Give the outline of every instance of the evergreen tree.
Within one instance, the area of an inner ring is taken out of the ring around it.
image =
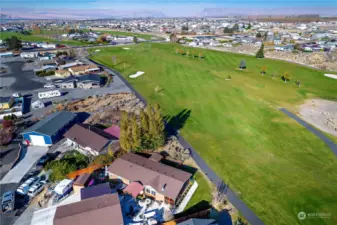
[[[256,54],[256,58],[264,58],[264,44],[262,44],[260,48]]]
[[[138,151],[141,147],[141,135],[140,128],[138,124],[137,119],[135,114],[133,114],[130,121],[131,125],[131,137],[130,135],[131,149],[134,151]]]
[[[124,113],[123,111],[120,124],[120,145],[123,150],[128,151],[128,143],[127,145],[128,139],[127,133],[128,129],[128,115],[125,111]]]
[[[251,29],[251,23],[249,23],[247,28],[248,30]]]
[[[164,121],[161,114],[161,110],[159,105],[155,103],[153,112],[154,118],[153,116],[155,127],[155,133],[153,137],[153,147],[156,148],[157,148],[163,145],[165,140],[165,132],[164,134],[165,126]]]
[[[243,60],[241,60],[239,66],[240,69],[246,69],[246,62]]]

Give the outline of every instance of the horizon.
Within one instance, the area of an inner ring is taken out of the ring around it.
[[[74,0],[70,1],[62,0],[51,2],[47,2],[40,0],[2,0],[1,5],[1,14],[16,18],[39,19],[83,19],[90,18],[94,19],[120,17],[207,17],[209,13],[217,16],[234,15],[291,15],[318,14],[322,16],[337,16],[337,0],[310,1],[298,0],[297,1],[283,0],[276,0],[272,2],[265,0],[242,0],[238,2],[234,0],[228,0],[225,2],[218,0],[184,0],[178,1],[176,0],[168,2],[163,0],[152,1],[154,0],[87,0]]]

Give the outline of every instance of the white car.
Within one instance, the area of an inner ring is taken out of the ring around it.
[[[54,88],[57,87],[53,84],[46,84],[45,83],[44,88]]]
[[[27,180],[21,185],[19,187],[16,191],[18,193],[22,195],[26,195],[30,188],[31,187],[36,183],[40,181],[40,177],[32,177]]]
[[[36,183],[32,186],[29,188],[27,195],[31,197],[33,197],[42,192],[44,188],[45,183],[41,181],[37,183]]]
[[[11,96],[16,97],[21,97],[21,93],[15,93]]]

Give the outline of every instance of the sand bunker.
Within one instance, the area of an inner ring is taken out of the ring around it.
[[[317,99],[313,99],[305,102],[305,104],[301,105],[300,108],[299,113],[302,117],[305,120],[309,123],[323,131],[324,131],[331,134],[335,136],[337,136],[337,102],[333,101],[323,100]]]
[[[335,79],[337,79],[337,75],[331,74],[324,74],[324,76]]]
[[[129,76],[131,78],[136,78],[144,74],[146,72],[138,71],[137,73]]]
[[[131,48],[122,48],[125,50],[129,50]]]

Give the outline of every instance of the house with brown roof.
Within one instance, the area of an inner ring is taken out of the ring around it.
[[[71,67],[68,69],[69,71],[72,75],[81,75],[95,72],[99,72],[100,70],[100,68],[93,64],[89,64],[91,65],[87,65],[75,66]]]
[[[137,189],[139,193],[139,185],[135,185],[134,181],[142,185],[142,191],[145,195],[158,201],[162,201],[168,204],[175,205],[179,200],[186,187],[187,187],[191,179],[192,174],[161,163],[156,160],[146,158],[133,153],[128,153],[115,160],[108,168],[108,172],[110,179],[119,179],[125,184],[134,186],[137,188],[129,188],[128,192],[135,196],[135,190]]]
[[[107,152],[107,148],[112,142],[117,141],[116,138],[105,132],[91,125],[87,124],[76,124],[68,130],[64,135],[67,139],[68,146],[71,146],[82,153],[86,155],[92,155],[96,156],[100,154],[103,154]]]
[[[55,72],[55,76],[60,77],[69,77],[71,75],[69,71],[67,70],[59,69],[61,70],[56,70]]]
[[[118,194],[107,194],[100,196],[86,199],[78,202],[57,207],[53,221],[53,225],[111,225],[123,225],[124,223],[119,199]]]

